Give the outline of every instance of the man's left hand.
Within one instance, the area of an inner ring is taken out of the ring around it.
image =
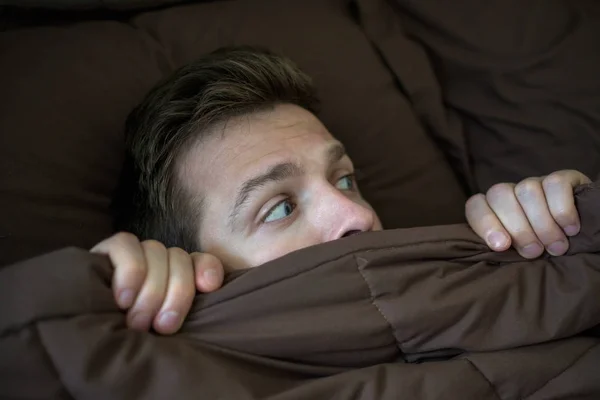
[[[538,257],[546,251],[555,256],[566,254],[569,246],[568,237],[576,235],[580,229],[580,220],[574,201],[574,187],[591,182],[589,178],[580,172],[573,170],[562,170],[543,177],[533,177],[525,179],[517,184],[507,183],[496,184],[489,189],[486,194],[476,194],[467,201],[465,208],[467,221],[473,230],[495,251],[504,251],[512,245],[523,257],[530,259]]]

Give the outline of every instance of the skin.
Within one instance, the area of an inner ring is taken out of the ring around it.
[[[382,230],[381,224],[375,212],[360,194],[353,177],[354,167],[340,142],[336,141],[316,117],[298,106],[285,105],[273,110],[230,121],[225,135],[214,135],[193,148],[183,160],[181,174],[182,181],[186,183],[186,189],[194,196],[202,196],[197,183],[201,181],[204,194],[203,216],[198,237],[204,251],[218,257],[229,270],[254,267],[298,249],[341,238],[348,233]],[[230,219],[242,186],[274,168],[278,169],[279,178],[264,182],[248,195],[234,218]]]
[[[172,334],[179,329],[191,306],[195,291],[210,292],[222,286],[224,271],[257,266],[301,248],[338,239],[349,234],[380,230],[381,224],[375,212],[360,194],[352,175],[354,166],[348,156],[337,152],[331,160],[331,149],[341,146],[314,115],[295,105],[279,105],[272,110],[232,119],[215,134],[192,147],[180,161],[179,176],[186,189],[195,196],[204,196],[202,219],[197,237],[205,252],[189,254],[178,248],[167,248],[154,240],[140,241],[132,234],[121,232],[99,243],[91,251],[109,256],[114,266],[113,288],[117,304],[127,312],[127,323],[132,329],[147,330],[152,326],[160,334]],[[552,255],[562,255],[568,250],[568,237],[578,234],[581,225],[574,202],[573,188],[591,181],[578,171],[564,170],[542,177],[528,178],[516,184],[502,183],[494,186],[485,193],[472,196],[465,205],[466,220],[475,232],[495,251],[504,251],[512,246],[524,257],[530,259],[538,257],[546,251]],[[264,182],[245,199],[244,205],[230,222],[233,207],[243,184],[283,163],[294,164],[277,169],[279,179]]]

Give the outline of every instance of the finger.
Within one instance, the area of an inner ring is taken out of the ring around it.
[[[569,243],[561,228],[556,222],[550,212],[545,193],[540,179],[534,178],[524,180],[515,186],[515,193],[521,207],[525,213],[528,220],[534,232],[538,239],[549,253],[556,256],[564,254],[568,249]]]
[[[169,248],[168,252],[169,274],[165,300],[153,324],[155,330],[162,334],[172,334],[179,330],[185,317],[189,313],[195,294],[194,271],[191,256],[183,250],[179,248]]]
[[[94,253],[107,255],[112,263],[114,270],[112,281],[113,292],[118,306],[123,309],[127,309],[132,306],[146,277],[146,270],[145,259],[142,247],[137,237],[132,234],[124,232],[120,232],[94,246],[90,251]]]
[[[217,290],[222,286],[224,277],[224,267],[220,260],[211,254],[195,252],[191,254],[194,266],[196,286],[199,291],[205,293],[211,292]]]
[[[465,206],[465,213],[467,221],[476,234],[482,238],[492,250],[499,251],[503,251],[509,248],[511,243],[510,237],[500,221],[488,204],[484,194],[477,194],[469,199]]]
[[[513,184],[496,184],[486,194],[486,199],[491,208],[497,216],[511,237],[513,247],[524,257],[529,259],[538,257],[543,253],[544,249],[542,245],[539,241],[528,220],[516,197]]]
[[[165,298],[168,275],[168,258],[166,248],[160,243],[154,240],[149,240],[141,243],[144,252],[147,269],[146,277],[139,294],[133,306],[129,311],[127,319],[129,327],[140,330],[148,330],[153,320],[161,306]]]
[[[543,189],[547,200],[550,213],[556,222],[568,236],[573,236],[579,233],[580,229],[580,219],[575,204],[573,190],[578,185],[590,183],[590,178],[577,171],[568,170],[561,171],[551,174],[544,179],[542,183]]]

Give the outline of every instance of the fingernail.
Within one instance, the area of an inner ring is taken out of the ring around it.
[[[163,329],[174,330],[178,328],[180,323],[180,317],[178,312],[172,311],[166,311],[168,312],[163,312],[159,318],[158,323]]]
[[[563,229],[568,236],[573,236],[578,234],[580,229],[581,228],[577,225],[570,225]]]
[[[547,249],[548,253],[555,256],[562,255],[566,252],[568,248],[568,244],[564,241],[556,241],[548,246]]]
[[[207,283],[212,286],[218,286],[220,282],[219,281],[219,276],[217,272],[217,271],[212,268],[208,268],[210,269],[205,270],[203,276]]]
[[[542,247],[538,244],[537,243],[533,243],[523,247],[522,250],[523,255],[528,258],[534,258],[540,256],[543,251]]]
[[[151,319],[149,315],[144,313],[136,313],[131,316],[129,324],[130,328],[137,330],[147,331],[149,328],[151,323]]]
[[[495,249],[500,249],[506,247],[508,244],[508,239],[504,233],[495,231],[490,234],[489,233],[488,240],[489,244]]]
[[[125,289],[120,292],[120,293],[118,297],[118,302],[120,307],[123,308],[127,308],[131,307],[134,301],[134,295],[133,290],[129,289]]]

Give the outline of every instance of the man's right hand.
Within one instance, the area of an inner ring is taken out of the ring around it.
[[[160,334],[172,334],[179,330],[192,305],[196,290],[206,293],[216,290],[222,286],[224,274],[223,264],[215,257],[206,253],[194,253],[190,254],[179,248],[167,248],[159,242],[154,240],[139,241],[133,234],[120,232],[99,243],[91,249],[92,253],[103,254],[109,256],[114,268],[112,287],[116,302],[122,309],[127,310],[127,324],[130,328],[147,331],[151,326]]]

